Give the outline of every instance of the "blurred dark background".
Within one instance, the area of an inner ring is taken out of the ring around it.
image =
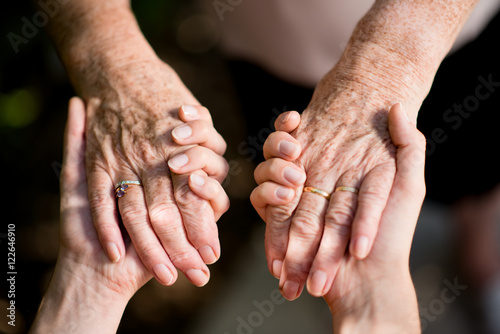
[[[211,110],[215,126],[228,142],[227,159],[234,168],[224,185],[231,199],[231,209],[219,222],[222,251],[222,259],[210,267],[212,274],[210,283],[202,289],[193,287],[182,276],[172,288],[165,288],[152,281],[139,291],[129,304],[120,327],[119,333],[212,333],[207,324],[212,321],[226,323],[220,327],[235,332],[237,315],[244,317],[252,312],[252,299],[264,298],[277,285],[267,272],[263,258],[262,224],[251,207],[248,198],[254,183],[252,175],[254,165],[247,156],[238,153],[238,145],[247,141],[247,131],[242,113],[243,107],[235,88],[238,84],[231,76],[231,68],[217,50],[217,30],[209,18],[203,15],[193,1],[151,0],[131,2],[143,32],[158,54],[175,69],[200,102]],[[30,19],[36,10],[30,1],[18,1],[3,5],[0,14],[0,114],[1,217],[0,246],[6,254],[6,231],[8,223],[16,225],[16,305],[18,309],[15,328],[6,325],[4,319],[0,323],[0,333],[25,333],[33,320],[57,258],[58,242],[59,175],[67,102],[74,92],[46,32],[41,29],[15,52],[7,36],[10,32],[20,34],[24,17]],[[458,235],[480,230],[488,235],[491,231],[469,226],[470,222],[455,226],[456,200],[472,194],[476,205],[466,214],[474,216],[474,208],[481,211],[481,194],[489,192],[498,184],[498,129],[498,94],[494,94],[457,132],[425,112],[419,119],[419,127],[434,144],[433,133],[438,128],[444,129],[449,138],[444,143],[438,143],[429,159],[427,176],[429,193],[417,231],[412,256],[412,271],[422,307],[431,307],[445,285],[457,278],[469,287],[464,294],[432,320],[425,319],[428,333],[493,333],[484,329],[484,310],[481,302],[484,291],[476,286],[475,276],[463,271],[472,265],[463,265],[464,250],[475,249],[477,242],[467,246]],[[436,111],[433,116],[440,119],[444,111],[473,94],[480,75],[486,78],[491,74],[500,81],[498,66],[500,56],[492,41],[498,41],[498,23],[480,44],[469,44],[460,56],[451,56],[436,77],[435,88],[423,106],[423,110]],[[325,333],[329,332],[330,324],[320,300],[302,296],[300,302],[288,303],[273,317],[276,322],[288,322],[295,330],[285,332],[294,334],[303,332],[295,322],[320,307],[321,326],[311,320],[304,325],[314,324]],[[238,278],[245,284],[264,291],[262,295],[250,291],[248,296],[232,295]],[[7,304],[4,279],[1,280],[0,315],[3,319]],[[253,280],[241,278],[249,268],[258,268],[258,277]],[[256,329],[254,333],[285,333],[266,325]],[[213,305],[217,305],[219,320],[211,319]],[[273,115],[268,109],[270,117],[262,120],[261,128],[267,127]],[[484,253],[478,251],[479,255],[471,257],[473,262]],[[262,259],[255,267],[252,258]],[[488,310],[500,314],[499,308]],[[272,104],[280,110],[285,106]]]

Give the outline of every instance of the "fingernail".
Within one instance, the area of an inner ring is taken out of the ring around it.
[[[290,182],[298,185],[303,183],[305,180],[305,174],[291,167],[286,167],[284,170],[284,177]]]
[[[286,112],[286,114],[282,119],[282,123],[284,123],[288,122],[289,119],[291,115],[291,111],[287,111],[289,112]]]
[[[198,250],[199,253],[206,265],[207,264],[212,264],[216,262],[217,261],[217,257],[211,246],[206,245],[201,247]]]
[[[108,254],[108,256],[112,262],[118,262],[120,258],[120,253],[118,248],[116,244],[111,242],[108,242],[106,245],[106,250]]]
[[[327,276],[325,272],[319,270],[315,272],[314,272],[309,282],[308,287],[309,292],[313,295],[318,297],[323,295],[323,290],[325,289],[325,285],[327,280]]]
[[[176,169],[180,168],[186,165],[189,161],[188,156],[185,154],[181,154],[179,155],[178,155],[168,161],[168,164],[171,168]]]
[[[184,114],[190,118],[194,118],[198,116],[198,111],[196,107],[187,105],[183,105],[185,106],[182,106],[182,111],[183,109]]]
[[[367,256],[369,240],[366,236],[361,236],[355,241],[353,249],[354,251],[354,255],[359,258],[363,259]]]
[[[191,174],[190,177],[191,181],[196,185],[199,186],[203,186],[205,183],[205,179],[199,175],[197,174]]]
[[[191,127],[187,125],[183,125],[176,128],[172,131],[172,134],[175,138],[180,139],[185,139],[191,136],[192,135],[192,131]]]
[[[274,276],[275,277],[279,279],[281,275],[282,266],[283,262],[279,260],[274,260],[272,264],[272,272]]]
[[[292,281],[286,281],[284,284],[282,289],[283,295],[286,299],[291,300],[296,299],[298,294],[300,285],[296,282]]]
[[[287,156],[291,157],[295,156],[296,153],[299,148],[300,147],[296,144],[292,142],[287,141],[283,141],[279,144],[278,148],[281,153]]]
[[[285,200],[289,198],[290,195],[291,197],[292,190],[288,188],[282,187],[281,186],[276,189],[276,196],[281,199]]]
[[[186,275],[195,285],[200,287],[205,285],[209,282],[209,277],[206,273],[199,269],[189,269],[186,273]]]
[[[173,276],[167,266],[163,264],[158,264],[153,267],[153,271],[155,275],[155,276],[160,282],[161,283],[165,285],[171,285],[173,280]]]

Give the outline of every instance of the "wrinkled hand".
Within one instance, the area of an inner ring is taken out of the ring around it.
[[[208,282],[209,276],[208,264],[215,262],[221,253],[214,213],[210,203],[192,192],[189,187],[189,176],[170,172],[169,168],[180,170],[184,164],[189,163],[190,155],[203,154],[207,160],[217,163],[219,167],[199,166],[206,174],[220,182],[226,177],[227,164],[221,156],[225,149],[225,144],[213,144],[209,141],[188,151],[191,146],[180,146],[172,140],[172,130],[184,123],[177,117],[178,108],[182,107],[179,113],[187,121],[198,119],[201,113],[209,114],[196,100],[183,84],[172,69],[160,61],[149,61],[128,64],[106,72],[106,77],[98,77],[95,81],[99,83],[87,94],[86,165],[89,188],[89,198],[94,222],[100,241],[111,260],[118,261],[125,253],[125,246],[119,226],[120,217],[143,263],[159,282],[166,285],[173,284],[177,277],[176,267],[195,285],[202,286]],[[124,197],[118,199],[118,209],[114,191],[116,183],[125,180],[140,180],[143,186],[131,186]]]
[[[397,149],[397,171],[387,204],[382,215],[377,236],[375,237],[372,250],[365,259],[360,260],[348,253],[344,254],[331,288],[324,297],[331,309],[335,328],[334,332],[365,333],[419,333],[419,322],[416,298],[408,268],[408,263],[412,238],[422,202],[425,195],[424,170],[425,152],[425,138],[406,118],[399,104],[390,109],[389,126],[392,140]],[[292,162],[275,157],[260,164],[254,174],[259,185],[252,194],[251,199],[254,206],[261,217],[266,221],[269,206],[289,203],[294,197],[283,198],[279,194],[288,191],[292,193],[296,186],[287,177],[287,170],[298,168]],[[286,132],[277,132],[275,137],[280,139],[274,142],[274,147],[267,148],[277,150],[279,143],[292,138],[288,133],[296,127],[300,119],[297,113],[290,114],[295,119],[276,126]]]
[[[152,277],[139,258],[132,244],[127,239],[126,246],[126,252],[117,264],[110,262],[102,248],[92,221],[91,211],[87,195],[87,182],[84,157],[85,151],[85,111],[83,101],[78,98],[70,99],[68,119],[65,134],[64,159],[61,177],[61,202],[60,249],[57,270],[61,269],[64,275],[68,272],[72,274],[81,273],[83,270],[71,270],[71,268],[86,268],[85,277],[78,278],[86,280],[92,275],[92,282],[86,283],[100,285],[99,293],[104,296],[127,300],[143,285]],[[55,288],[64,289],[63,285]]]
[[[382,212],[386,205],[396,170],[395,159],[395,148],[391,142],[387,126],[388,103],[386,99],[360,95],[351,89],[335,87],[325,79],[317,88],[310,104],[304,112],[298,129],[292,133],[295,140],[282,141],[278,146],[274,144],[280,133],[271,134],[265,145],[265,158],[280,157],[295,161],[298,168],[303,170],[307,176],[304,186],[312,186],[331,194],[330,200],[312,193],[302,193],[303,185],[296,188],[293,201],[287,205],[272,206],[267,209],[266,248],[269,269],[280,281],[280,288],[287,299],[293,300],[299,296],[307,280],[308,291],[314,296],[322,296],[330,289],[348,244],[350,244],[350,253],[360,259],[367,256],[373,244]],[[333,191],[341,185],[359,189],[359,193],[344,191]]]

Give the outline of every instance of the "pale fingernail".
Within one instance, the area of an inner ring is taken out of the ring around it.
[[[291,111],[287,111],[289,112],[286,112],[286,114],[282,119],[282,123],[286,123],[290,118],[291,114]]]
[[[308,289],[311,294],[318,297],[322,295],[324,290],[327,279],[327,277],[326,273],[320,270],[319,270],[315,272],[314,273],[311,278],[308,285]]]
[[[184,105],[183,107],[182,105],[182,109],[185,115],[189,117],[189,118],[193,118],[198,116],[198,111],[196,107],[188,105]]]
[[[278,278],[279,279],[281,275],[282,266],[283,262],[279,260],[274,260],[272,264],[272,269],[274,277]]]
[[[286,141],[282,141],[281,143],[280,141],[278,148],[281,153],[287,156],[291,157],[295,156],[297,151],[299,150],[299,146],[296,144],[292,142]]]
[[[212,264],[216,262],[217,260],[217,258],[214,251],[213,250],[211,246],[206,245],[199,248],[198,251],[203,260],[206,264]]]
[[[111,242],[108,242],[106,245],[106,250],[108,254],[108,256],[112,262],[118,262],[120,258],[120,253],[118,248],[116,244]]]
[[[168,161],[168,165],[172,168],[177,169],[182,167],[186,165],[189,161],[188,156],[185,154],[181,154],[179,155],[178,155]]]
[[[305,174],[291,167],[286,167],[284,170],[284,175],[285,179],[292,183],[297,184],[297,185],[302,184],[305,180]]]
[[[205,179],[199,175],[197,174],[191,174],[190,177],[191,181],[196,185],[199,186],[203,186],[205,183]]]
[[[283,295],[286,299],[291,300],[296,299],[298,294],[300,285],[296,282],[292,281],[286,281],[283,286],[282,291]]]
[[[186,273],[186,275],[195,285],[200,287],[203,286],[208,283],[209,279],[209,278],[206,273],[201,270],[197,269],[189,269]]]
[[[355,241],[353,249],[354,253],[355,256],[361,259],[365,258],[367,256],[369,241],[367,237],[365,236],[361,236]]]
[[[171,285],[174,277],[168,269],[166,265],[162,264],[158,264],[153,267],[153,271],[155,275],[155,276],[160,283],[166,285]]]
[[[191,136],[192,135],[192,131],[191,127],[187,125],[184,125],[176,128],[172,131],[172,135],[177,139],[185,139]]]
[[[291,194],[292,194],[292,190],[288,188],[282,187],[278,187],[275,192],[277,197],[284,200],[288,199]]]

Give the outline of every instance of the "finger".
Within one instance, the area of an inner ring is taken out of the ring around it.
[[[168,161],[168,165],[173,172],[177,174],[185,174],[193,172],[197,170],[202,170],[221,183],[227,175],[229,168],[227,161],[221,156],[217,154],[213,151],[207,148],[199,146],[195,146],[185,151],[174,156]]]
[[[287,204],[275,203],[277,204],[269,204],[265,210],[266,225],[265,238],[265,245],[266,257],[268,264],[268,269],[274,277],[280,279],[283,267],[283,263],[287,250],[289,238],[289,232],[293,214],[299,202],[302,192],[302,187],[299,187],[294,190],[291,202],[288,198],[289,195],[285,193],[281,195],[275,191],[268,191],[264,189],[260,190],[262,197],[269,193],[273,193],[278,197],[286,197]],[[254,204],[258,207],[260,203],[265,203],[269,198],[258,201],[259,190],[261,186],[271,182],[266,182],[256,188],[254,196]],[[265,204],[260,204],[262,207]]]
[[[197,144],[211,150],[220,155],[224,154],[227,147],[226,143],[220,134],[218,133],[210,122],[203,120],[194,120],[196,121],[191,121],[177,127],[172,131],[172,136],[175,142],[180,145],[186,145]]]
[[[173,174],[172,177],[175,200],[181,214],[183,223],[185,227],[188,239],[191,244],[201,257],[206,264],[211,264],[217,261],[220,256],[220,246],[218,236],[218,229],[215,220],[215,215],[210,203],[194,193],[189,186],[189,175],[183,175]]]
[[[300,114],[296,111],[289,111],[279,115],[275,122],[275,127],[276,131],[281,131],[289,133],[293,132],[298,126],[300,123],[301,118]]]
[[[149,218],[155,234],[172,263],[177,268],[196,286],[203,286],[208,282],[210,273],[199,253],[194,247],[189,240],[185,225],[184,218],[175,199],[174,190],[174,183],[169,176],[167,166],[162,165],[155,168],[150,168],[142,175]],[[138,207],[138,210],[144,210],[144,207]],[[198,209],[193,206],[192,210]],[[154,243],[155,247],[155,252],[157,243]]]
[[[313,193],[304,192],[296,209],[293,216],[290,228],[289,239],[280,280],[280,288],[281,292],[286,299],[291,300],[298,298],[300,295],[307,279],[312,263],[318,249],[322,235],[324,222],[324,217],[328,204],[328,199]],[[317,176],[310,178],[307,182],[308,185],[314,185],[315,187],[330,193],[333,186],[329,180]]]
[[[118,205],[121,217],[124,225],[138,254],[145,266],[155,277],[162,285],[170,285],[174,283],[177,278],[177,272],[159,240],[152,225],[154,216],[149,216],[144,193],[144,188],[151,186],[148,182],[143,182],[144,187],[136,185],[131,185],[124,191],[126,192],[122,197],[118,198]],[[120,174],[120,180],[139,180],[139,177],[129,172],[124,172]],[[153,206],[150,210],[154,210]]]
[[[359,259],[364,259],[369,253],[375,239],[382,214],[386,206],[390,191],[394,180],[395,168],[394,164],[389,162],[375,167],[368,173],[362,182],[358,197],[358,208],[353,222],[350,249],[350,254]]]
[[[357,208],[358,195],[351,191],[344,191],[340,190],[332,192],[324,219],[324,226],[323,233],[319,247],[311,268],[307,281],[307,288],[310,294],[314,296],[322,296],[329,291],[345,254],[351,233],[352,222]],[[360,183],[359,178],[348,172],[342,175],[337,181],[335,188],[344,186],[348,189],[357,189]]]
[[[305,183],[306,176],[304,171],[293,163],[277,158],[272,158],[259,164],[254,172],[254,177],[257,184],[260,184],[267,181],[272,181],[282,185],[294,188]]]
[[[389,129],[393,143],[397,148],[397,166],[399,178],[409,178],[409,182],[415,183],[414,186],[420,188],[424,187],[425,193],[425,185],[423,177],[425,162],[425,151],[426,143],[425,136],[417,130],[415,126],[409,119],[399,103],[390,109],[389,118]]]
[[[213,124],[212,118],[210,113],[207,108],[202,106],[197,105],[184,105],[179,108],[178,115],[180,119],[184,122],[188,122],[196,120],[203,120],[209,123],[209,124]]]
[[[108,173],[99,167],[91,166],[87,173],[88,185],[88,197],[94,223],[100,242],[107,255],[112,262],[117,262],[125,255],[125,247],[122,234],[119,227],[119,221],[114,192],[115,186],[110,178]]]
[[[301,154],[301,146],[299,142],[289,134],[285,132],[275,132],[270,134],[267,140],[265,141],[263,149],[264,157],[266,160],[274,157],[277,158],[281,158],[290,161],[296,160]]]
[[[293,189],[285,187],[273,182],[264,182],[253,190],[250,196],[250,199],[252,204],[261,218],[267,222],[266,209],[268,205],[281,205],[288,204],[294,197],[295,193]]]
[[[192,191],[199,196],[204,199],[210,201],[215,216],[215,220],[218,221],[221,216],[229,209],[230,203],[229,199],[223,188],[221,184],[215,180],[211,178],[206,176],[193,173],[189,177],[189,186]]]

